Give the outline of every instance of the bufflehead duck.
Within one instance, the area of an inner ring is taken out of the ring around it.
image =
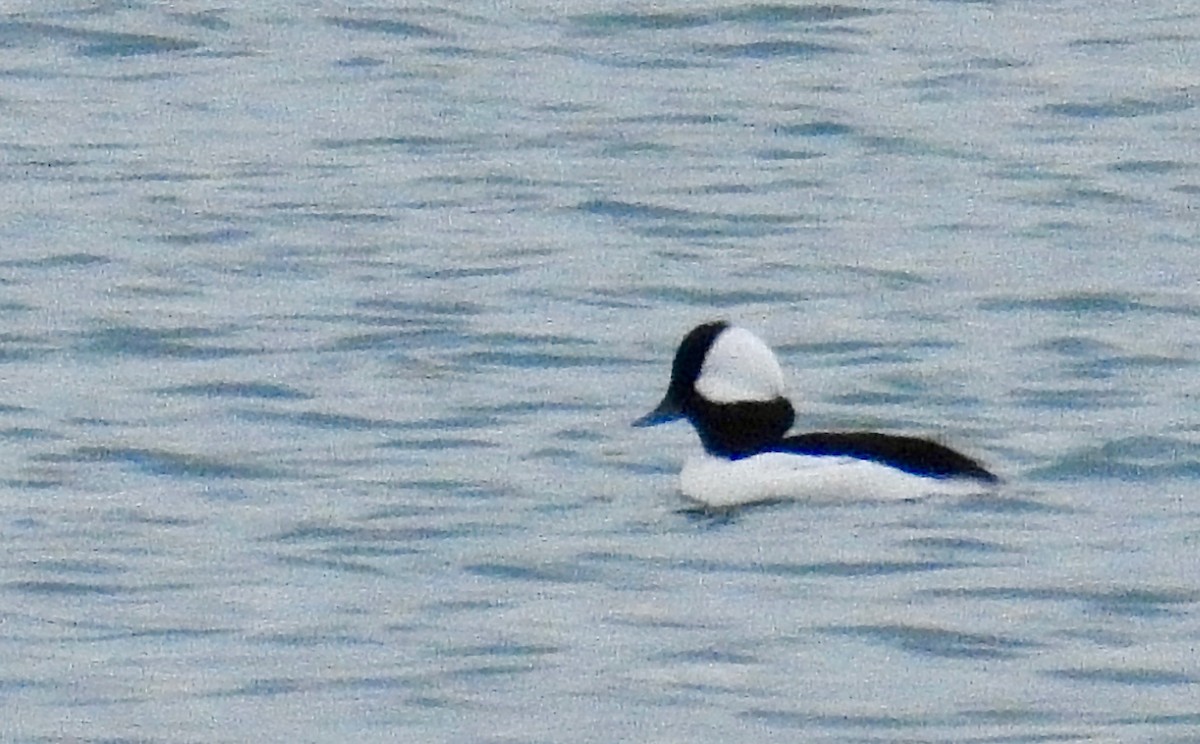
[[[990,490],[1000,479],[976,461],[943,445],[924,439],[871,432],[816,432],[786,436],[794,421],[794,408],[784,395],[784,376],[775,355],[763,341],[747,330],[719,321],[699,325],[685,336],[675,355],[667,394],[653,411],[636,420],[633,426],[644,427],[686,418],[698,433],[705,453],[686,462],[681,474],[681,489],[686,497],[713,508],[786,499],[825,501],[852,499],[908,499],[937,494],[967,495]]]

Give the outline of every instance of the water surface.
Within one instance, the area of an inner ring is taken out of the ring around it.
[[[26,4],[0,15],[0,537],[8,548],[0,565],[0,739],[17,742],[469,741],[1190,741],[1200,736],[1198,433],[1197,93],[1200,23],[1177,5],[942,3],[632,5],[588,3],[387,8],[314,3],[191,11],[141,4]],[[628,425],[660,398],[676,342],[692,325],[717,316],[749,325],[779,350],[805,428],[867,428],[937,437],[989,462],[1007,481],[999,497],[901,504],[781,505],[716,516],[690,511],[677,494],[678,466],[697,443],[685,426],[642,431]]]

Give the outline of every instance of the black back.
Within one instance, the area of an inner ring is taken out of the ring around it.
[[[990,483],[998,482],[998,478],[976,461],[943,445],[924,439],[871,432],[814,432],[787,437],[763,451],[775,451],[818,456],[847,456],[881,463],[915,475],[938,478],[968,478]]]

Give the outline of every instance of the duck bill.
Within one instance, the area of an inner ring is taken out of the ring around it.
[[[671,422],[683,418],[684,414],[678,405],[668,397],[663,400],[655,409],[632,422],[633,427],[648,427]]]

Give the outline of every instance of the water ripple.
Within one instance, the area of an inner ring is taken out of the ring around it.
[[[156,391],[160,394],[194,396],[207,398],[261,399],[266,400],[310,400],[312,395],[286,385],[264,382],[248,382],[214,381],[215,382],[196,383],[165,388],[161,388]]]
[[[936,627],[899,624],[882,624],[878,625],[830,626],[821,629],[829,634],[855,636],[895,646],[910,653],[946,658],[1007,659],[1016,657],[1039,648],[1041,644],[1018,638],[950,630]]]
[[[227,338],[231,331],[200,327],[154,328],[143,326],[126,325],[103,327],[77,334],[79,349],[87,353],[108,356],[129,355],[150,358],[215,359],[234,356],[243,356],[261,353],[261,349],[232,347],[206,343],[211,339]]]
[[[1083,478],[1149,482],[1179,478],[1194,478],[1200,474],[1200,445],[1168,436],[1153,437],[1128,437],[1077,450],[1058,456],[1054,461],[1031,470],[1025,477],[1043,481],[1063,481]]]
[[[75,44],[77,53],[85,57],[123,57],[191,51],[203,47],[201,42],[184,38],[142,34],[81,29],[56,24],[21,21],[0,21],[0,38],[12,43],[25,43],[45,41],[58,42],[67,42]]]
[[[229,461],[206,455],[151,448],[112,446],[79,446],[66,455],[44,455],[39,458],[47,462],[71,462],[80,463],[105,462],[132,466],[149,475],[189,478],[210,479],[268,479],[280,477],[280,471],[263,466]]]
[[[404,38],[441,38],[443,34],[433,29],[423,25],[406,21],[391,19],[369,19],[334,16],[325,18],[325,22],[338,28],[353,31],[360,31],[383,34],[389,36]]]
[[[574,584],[595,582],[598,577],[595,572],[577,564],[571,563],[526,565],[496,562],[498,563],[477,563],[465,565],[462,569],[472,575],[486,578],[556,584]]]
[[[1140,313],[1156,314],[1160,313],[1175,314],[1191,317],[1200,317],[1200,306],[1192,304],[1164,304],[1145,301],[1125,292],[1071,292],[1045,297],[1000,297],[987,299],[979,303],[980,308],[988,311],[1005,312],[1036,311],[1077,315],[1088,315],[1100,313],[1125,314]]]
[[[848,52],[846,48],[834,45],[796,40],[775,40],[750,42],[734,44],[702,44],[693,47],[696,54],[718,58],[765,60],[793,58],[809,59],[824,55]]]
[[[1069,602],[1083,604],[1092,612],[1102,615],[1139,618],[1170,617],[1184,612],[1200,602],[1200,592],[1176,589],[1152,589],[1137,587],[1126,587],[1106,589],[1085,589],[1069,587],[1044,587],[999,586],[989,587],[921,590],[920,594],[937,597],[955,597],[992,600],[1048,602]]]
[[[1067,102],[1048,104],[1041,107],[1041,111],[1066,117],[1088,119],[1125,118],[1159,115],[1187,111],[1196,105],[1190,90],[1183,92],[1158,98],[1135,98],[1127,97],[1095,102]]]
[[[1090,668],[1062,669],[1047,671],[1047,675],[1070,680],[1092,683],[1108,683],[1134,687],[1157,686],[1192,685],[1200,682],[1200,677],[1193,675],[1161,669]]]

